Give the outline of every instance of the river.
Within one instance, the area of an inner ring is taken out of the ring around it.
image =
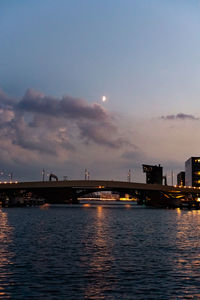
[[[57,299],[96,299],[193,299],[200,299],[200,211],[153,209],[127,204],[119,205],[95,204],[51,206],[46,205],[39,208],[0,208],[0,299],[46,299],[50,300]]]

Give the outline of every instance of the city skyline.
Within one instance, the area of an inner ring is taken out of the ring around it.
[[[54,173],[60,178],[67,176],[72,179],[84,178],[85,167],[90,171],[91,179],[115,179],[126,180],[130,168],[132,181],[145,182],[145,177],[142,171],[142,163],[156,165],[160,163],[164,168],[164,172],[170,175],[172,170],[176,174],[183,170],[185,161],[192,156],[200,156],[199,131],[200,122],[199,105],[200,92],[199,77],[200,70],[198,63],[200,45],[199,30],[200,5],[198,1],[145,1],[118,0],[104,1],[50,1],[27,1],[20,0],[15,3],[9,3],[3,0],[0,5],[0,39],[1,43],[0,56],[0,125],[1,146],[0,169],[12,172],[19,180],[39,180],[43,169]]]

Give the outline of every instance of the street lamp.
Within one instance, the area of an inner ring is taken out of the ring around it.
[[[129,168],[128,173],[127,179],[129,183],[130,181],[131,183],[131,170]]]
[[[42,173],[42,180],[44,183],[45,174],[45,170],[43,168]]]

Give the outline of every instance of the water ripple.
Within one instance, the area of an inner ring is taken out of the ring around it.
[[[200,213],[196,211],[164,210],[146,209],[122,206],[118,207],[98,206],[91,206],[85,207],[81,206],[51,206],[46,209],[32,208],[1,209],[0,214],[0,299],[96,299],[200,299]]]

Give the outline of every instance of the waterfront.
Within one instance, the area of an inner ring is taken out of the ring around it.
[[[0,299],[178,299],[200,298],[200,215],[200,211],[151,209],[129,204],[112,205],[102,204],[94,204],[86,205],[80,205],[52,206],[46,205],[40,208],[14,208],[8,209],[2,208],[0,212]]]

